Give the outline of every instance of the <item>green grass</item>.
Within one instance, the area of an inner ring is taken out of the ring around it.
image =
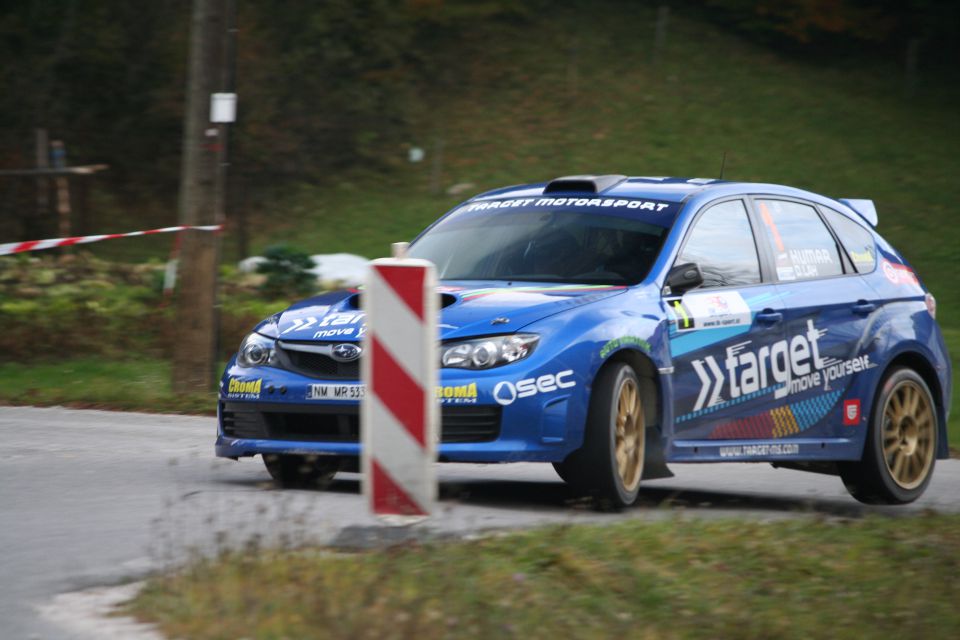
[[[135,362],[104,361],[92,358],[75,358],[56,363],[26,364],[16,363],[0,363],[0,404],[45,406],[60,405],[81,408],[180,413],[213,414],[216,410],[216,396],[214,392],[178,395],[171,392],[171,368],[169,363],[161,360],[142,359]]]
[[[948,440],[953,451],[960,451],[960,407],[957,406],[957,402],[960,397],[960,328],[951,327],[944,330],[947,347],[951,356],[953,376],[952,386],[953,410],[948,422]]]
[[[595,638],[618,637],[663,638],[884,638],[897,637],[954,638],[959,625],[960,517],[954,515],[911,518],[873,518],[849,523],[805,518],[778,522],[673,520],[543,529],[474,541],[410,546],[353,554],[336,554],[320,549],[265,551],[254,547],[196,563],[172,575],[155,577],[129,607],[139,618],[157,623],[168,637],[207,638]]]

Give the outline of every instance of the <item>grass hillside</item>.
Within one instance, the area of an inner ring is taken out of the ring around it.
[[[599,4],[584,22],[580,11],[559,11],[528,25],[482,24],[455,55],[466,60],[466,72],[449,79],[444,89],[424,96],[425,109],[414,128],[419,134],[410,143],[427,149],[427,160],[415,165],[400,162],[404,149],[384,151],[388,157],[396,156],[397,169],[388,175],[355,175],[289,191],[261,217],[260,245],[283,240],[313,251],[349,251],[371,256],[384,255],[391,241],[408,239],[455,202],[483,189],[583,172],[716,177],[724,150],[728,153],[725,178],[784,183],[838,197],[868,197],[877,201],[881,231],[905,253],[937,295],[946,320],[960,312],[960,289],[951,286],[950,262],[960,256],[960,235],[952,220],[960,192],[956,151],[960,130],[955,125],[954,88],[940,88],[905,99],[899,67],[786,58],[704,22],[672,14],[660,65],[653,65],[654,10]],[[442,140],[442,188],[466,182],[473,185],[457,196],[431,195],[435,140]],[[445,52],[437,52],[438,74],[444,74]]]

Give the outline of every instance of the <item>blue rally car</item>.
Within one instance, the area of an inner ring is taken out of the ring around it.
[[[641,178],[607,175],[562,177],[547,183],[505,188],[476,196],[443,216],[411,242],[408,256],[432,260],[441,279],[440,380],[435,393],[442,410],[439,460],[465,462],[542,461],[552,463],[563,479],[615,504],[629,505],[636,499],[641,479],[669,476],[668,462],[748,461],[839,475],[853,497],[871,503],[909,503],[929,484],[936,459],[949,456],[945,427],[950,406],[951,370],[941,332],[935,320],[936,302],[901,255],[875,231],[878,217],[870,200],[836,200],[785,186],[699,179]],[[365,329],[361,291],[346,290],[305,300],[260,323],[241,345],[220,383],[217,455],[234,458],[261,454],[272,477],[285,484],[323,481],[339,470],[356,470],[359,453],[360,341]]]

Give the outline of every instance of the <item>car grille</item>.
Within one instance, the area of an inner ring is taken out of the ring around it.
[[[288,349],[278,348],[277,352],[281,359],[281,364],[284,368],[309,377],[327,379],[342,379],[357,380],[360,376],[360,363],[359,359],[352,362],[340,362],[327,355],[311,352]]]
[[[321,442],[354,443],[359,441],[359,407],[322,405],[306,408],[281,405],[226,403],[221,410],[224,436],[233,438]],[[463,443],[486,442],[495,440],[500,436],[502,407],[497,406],[450,406],[441,408],[441,443]]]
[[[499,437],[502,406],[450,406],[441,408],[441,443],[464,443],[493,441]]]

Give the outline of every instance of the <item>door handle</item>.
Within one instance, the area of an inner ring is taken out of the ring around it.
[[[854,305],[851,308],[854,313],[860,315],[866,315],[874,311],[877,307],[876,303],[869,302],[865,300],[858,300],[858,302]]]
[[[764,324],[775,324],[781,321],[783,317],[783,313],[769,309],[765,309],[758,313],[756,317],[757,321]]]

